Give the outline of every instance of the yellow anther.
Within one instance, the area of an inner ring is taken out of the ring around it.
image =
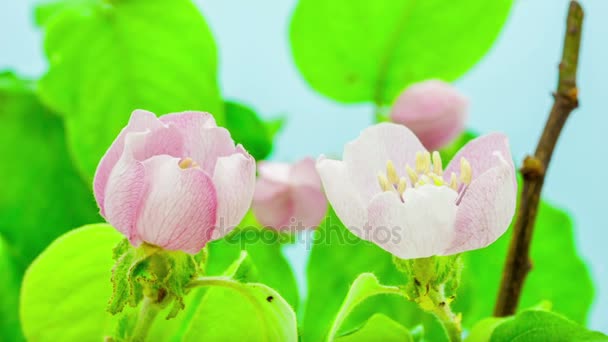
[[[426,173],[430,172],[431,162],[431,154],[427,151],[426,150],[423,154],[424,158],[424,172]]]
[[[433,171],[434,173],[440,176],[443,174],[443,167],[441,157],[439,153],[440,152],[435,151],[432,153],[432,157]]]
[[[383,191],[389,191],[392,189],[392,185],[389,182],[387,178],[384,174],[380,173],[379,172],[378,177],[379,185]]]
[[[453,171],[451,174],[450,185],[449,185],[453,190],[458,191],[458,183],[456,174]]]
[[[418,174],[408,165],[406,165],[406,172],[408,175],[410,180],[410,184],[414,185],[415,184],[417,183],[418,179]]]
[[[465,184],[465,185],[469,185],[471,181],[472,177],[472,171],[470,163],[464,158],[461,158],[460,163],[461,169],[460,178],[461,182]]]
[[[399,183],[399,177],[397,174],[397,172],[393,163],[391,160],[388,160],[386,164],[387,174],[388,180],[390,183],[395,185]]]
[[[444,182],[443,178],[432,172],[428,174],[433,181],[436,186],[440,186],[444,184]]]
[[[425,185],[431,183],[431,179],[426,175],[421,175],[419,179],[417,183],[416,182],[416,187],[421,187],[419,186]]]
[[[420,151],[416,153],[416,160],[415,169],[417,173],[424,173],[425,166],[424,163],[424,152],[420,152]]]
[[[183,169],[191,168],[192,167],[196,167],[197,165],[193,160],[192,158],[186,157],[188,158],[184,158],[179,161],[178,166]]]
[[[401,177],[399,180],[397,188],[398,193],[401,194],[406,190],[407,186],[407,181],[405,177]]]

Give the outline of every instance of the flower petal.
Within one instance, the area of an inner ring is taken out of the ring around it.
[[[327,199],[321,190],[314,186],[301,185],[292,188],[291,194],[293,199],[293,217],[295,220],[294,228],[299,230],[303,228],[308,229],[317,227],[321,223],[327,212]]]
[[[289,181],[289,177],[291,168],[289,164],[287,163],[271,162],[263,161],[258,164],[258,172],[261,178],[267,179],[279,183],[286,183]]]
[[[394,192],[385,192],[375,197],[369,207],[368,231],[364,232],[363,238],[368,239],[399,258],[407,259],[427,257],[443,253],[452,240],[457,209],[455,202],[458,194],[449,188],[428,185],[418,188],[406,190],[403,203]]]
[[[107,181],[104,190],[102,208],[102,214],[114,227],[125,235],[136,245],[140,242],[135,231],[135,224],[140,208],[145,189],[143,161],[158,153],[167,155],[178,156],[182,150],[183,144],[177,128],[160,125],[158,129],[152,131],[138,132],[132,132],[125,134],[123,145],[123,152],[118,161],[113,167]]]
[[[132,113],[127,125],[119,134],[102,158],[96,170],[93,183],[95,198],[101,210],[101,214],[105,216],[105,210],[104,206],[106,189],[107,182],[111,172],[123,153],[126,134],[132,132],[143,132],[147,130],[155,130],[163,127],[163,125],[153,113],[142,110],[136,110]]]
[[[405,125],[411,129],[429,150],[434,150],[443,146],[457,136],[463,129],[467,114],[468,100],[451,84],[438,80],[428,80],[414,84],[406,89],[397,99],[391,110],[391,121]]]
[[[355,229],[363,227],[367,219],[367,210],[360,193],[353,185],[350,178],[345,162],[327,159],[322,155],[317,161],[316,166],[323,184],[328,199],[337,215],[346,227]]]
[[[235,145],[229,133],[225,128],[217,126],[212,115],[208,113],[201,112],[187,111],[189,112],[175,113],[164,115],[159,119],[164,123],[174,125],[182,131],[185,138],[185,153],[184,157],[190,157],[199,164],[201,168],[210,174],[214,173],[216,163],[218,158],[228,156],[236,152]]]
[[[460,175],[460,160],[464,157],[470,163],[472,170],[472,179],[479,177],[486,171],[494,167],[501,165],[500,160],[495,157],[494,152],[499,152],[507,163],[513,168],[513,163],[508,141],[508,139],[503,133],[491,133],[472,140],[465,145],[452,159],[446,169],[444,175],[448,181],[452,171],[458,176]]]
[[[514,168],[510,163],[495,155],[501,165],[488,170],[479,177],[473,180],[459,203],[456,219],[454,240],[444,254],[447,255],[485,247],[499,238],[506,230],[510,224],[516,208],[517,184]]]
[[[426,150],[416,136],[405,126],[391,123],[381,123],[365,129],[357,139],[349,143],[345,147],[343,159],[347,167],[354,186],[361,192],[363,198],[369,200],[381,191],[377,178],[378,172],[385,172],[387,160],[392,160],[398,172],[405,174],[405,164],[414,165],[416,152]]]
[[[310,186],[317,189],[322,190],[322,186],[320,178],[318,172],[316,169],[314,158],[306,157],[291,166],[289,174],[289,181],[292,186]]]
[[[198,168],[181,169],[179,165],[180,158],[176,158],[165,155],[161,155],[150,158],[144,162],[146,183],[146,193],[137,223],[137,234],[141,240],[171,250],[181,250],[193,254],[199,252],[210,239],[215,226],[217,214],[217,201],[216,190],[210,177],[202,170]]]
[[[237,225],[238,225],[250,207],[255,189],[255,160],[243,149],[241,145],[238,145],[235,154],[226,157],[222,157],[218,159],[214,169],[213,179],[218,195],[218,201],[217,232],[214,234],[213,239],[221,238],[231,231]]]
[[[252,206],[255,216],[263,226],[279,229],[290,224],[289,220],[293,216],[294,208],[290,188],[287,184],[277,182],[263,178],[259,178],[257,182]]]

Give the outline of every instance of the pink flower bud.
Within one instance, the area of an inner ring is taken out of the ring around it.
[[[158,118],[151,112],[136,110],[132,115],[127,126],[123,129],[101,160],[96,171],[94,182],[95,199],[107,221],[123,234],[136,246],[144,242],[170,250],[180,250],[193,254],[198,252],[210,239],[222,237],[238,224],[250,206],[255,184],[255,161],[240,145],[236,146],[225,128],[218,127],[210,113],[188,112],[169,114]]]
[[[259,165],[259,178],[257,183],[252,207],[255,215],[261,224],[279,230],[298,230],[317,227],[325,216],[327,208],[327,201],[322,190],[321,181],[315,167],[315,161],[310,158],[306,158],[293,164],[270,162],[264,162]]]
[[[427,80],[408,87],[397,99],[392,108],[390,117],[393,122],[404,125],[413,131],[427,149],[433,150],[438,149],[450,142],[462,132],[467,115],[468,101],[456,88],[445,82],[438,80]]]

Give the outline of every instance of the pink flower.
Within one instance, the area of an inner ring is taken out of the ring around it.
[[[127,237],[136,246],[144,242],[162,247],[169,250],[182,250],[189,253],[196,253],[211,239],[223,236],[240,221],[248,209],[253,195],[255,180],[255,161],[240,145],[236,146],[225,128],[217,127],[213,117],[209,113],[189,112],[170,114],[158,118],[151,112],[136,110],[132,115],[127,126],[123,129],[101,160],[96,172],[94,182],[95,198],[105,219]]]
[[[259,176],[254,196],[252,208],[257,218],[262,225],[272,227],[276,229],[297,229],[317,227],[325,216],[327,209],[327,201],[322,190],[321,181],[315,167],[315,161],[310,158],[306,158],[294,164],[267,162],[261,163],[258,168]]]
[[[411,129],[421,141],[424,146],[431,150],[440,148],[450,142],[462,132],[467,115],[468,101],[458,90],[449,84],[439,80],[428,80],[413,85],[408,88],[398,97],[391,110],[391,121],[404,125]]]
[[[319,158],[317,167],[329,200],[340,219],[355,235],[371,241],[398,257],[406,259],[452,254],[484,247],[490,244],[503,234],[510,224],[515,209],[517,184],[507,138],[503,134],[494,133],[477,138],[463,147],[444,170],[439,153],[430,154],[411,131],[402,125],[384,123],[365,129],[358,139],[346,145],[342,161]]]

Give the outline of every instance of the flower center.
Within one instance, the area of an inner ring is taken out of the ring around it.
[[[199,167],[199,166],[192,158],[188,157],[181,159],[178,164],[181,169],[186,169],[195,167]]]
[[[399,175],[392,160],[388,160],[386,166],[386,172],[378,172],[378,179],[381,189],[386,192],[396,192],[402,200],[405,190],[409,187],[418,188],[424,185],[448,186],[460,195],[470,183],[472,178],[472,170],[470,164],[464,157],[460,159],[460,176],[458,177],[455,172],[450,173],[449,184],[443,176],[444,171],[440,155],[436,150],[432,154],[427,151],[416,152],[416,160],[414,169],[409,165],[405,165],[405,171],[402,176]]]

